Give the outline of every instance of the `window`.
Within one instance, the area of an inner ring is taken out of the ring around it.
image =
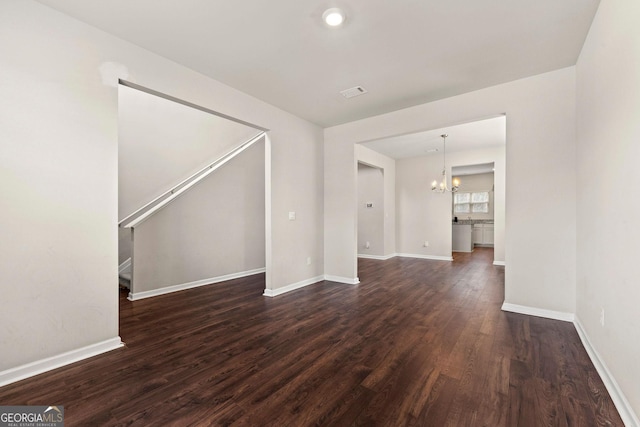
[[[475,192],[473,193],[454,193],[454,213],[489,213],[489,192]]]
[[[470,213],[470,207],[471,193],[454,193],[454,213]]]
[[[489,213],[489,192],[478,192],[476,193],[471,193],[472,213]]]

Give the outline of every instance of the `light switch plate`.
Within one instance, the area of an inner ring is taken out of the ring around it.
[[[292,211],[290,211],[288,215],[289,220],[295,220],[296,218],[296,212]]]

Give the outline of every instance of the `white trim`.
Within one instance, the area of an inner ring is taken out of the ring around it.
[[[142,299],[161,295],[198,287],[217,283],[225,281],[249,276],[265,272],[266,268],[260,268],[226,275],[181,284],[162,287],[152,290],[134,293],[130,291],[128,298],[131,301],[136,301]]]
[[[401,257],[415,258],[422,259],[434,260],[443,261],[453,261],[453,257],[440,256],[430,255],[415,254],[403,253],[397,253],[396,256]]]
[[[124,345],[118,335],[117,337],[87,346],[26,364],[0,372],[0,387],[55,369],[98,355],[121,347]]]
[[[314,284],[323,281],[328,281],[342,283],[352,285],[356,285],[360,283],[359,278],[349,278],[337,276],[327,275],[322,276],[318,276],[275,289],[265,289],[263,295],[269,297],[273,297]]]
[[[273,260],[272,249],[273,245],[272,232],[273,213],[272,202],[272,155],[270,134],[265,133],[264,152],[264,173],[265,201],[265,266],[266,270],[265,279],[265,287],[270,289],[272,282]]]
[[[360,283],[359,278],[357,277],[353,278],[341,277],[342,276],[325,275],[324,280],[341,283],[352,285],[356,285]]]
[[[506,266],[505,261],[500,261],[494,260],[493,263],[494,266]]]
[[[127,258],[121,265],[120,263],[118,270],[119,274],[123,273],[125,271],[131,267],[132,261],[131,257]]]
[[[537,308],[533,307],[525,306],[504,302],[501,308],[504,311],[512,312],[522,314],[563,321],[573,322],[575,317],[573,313],[556,311]]]
[[[320,282],[324,280],[324,276],[316,276],[316,277],[308,279],[298,282],[282,287],[275,289],[265,289],[263,295],[269,297],[274,297],[295,290]]]
[[[611,397],[614,404],[626,426],[640,426],[640,420],[634,412],[632,407],[617,383],[615,379],[604,362],[595,349],[590,340],[588,335],[578,317],[576,316],[573,322],[584,347]]]
[[[396,254],[382,255],[377,255],[361,254],[357,254],[358,259],[359,258],[369,259],[380,260],[388,260],[396,256]]]
[[[270,130],[258,125],[227,115],[193,103],[149,88],[123,79],[118,79],[118,83],[121,85],[144,92],[148,94],[162,98],[182,105],[219,117],[262,131],[267,131]]]

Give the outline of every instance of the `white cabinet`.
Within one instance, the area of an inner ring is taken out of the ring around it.
[[[483,224],[474,224],[473,227],[473,241],[474,245],[477,244],[482,244],[483,240],[483,228],[480,226]]]
[[[474,245],[494,245],[494,224],[477,223],[473,225],[473,241]]]
[[[488,244],[493,245],[494,243],[494,225],[492,224],[484,224],[485,226],[483,230],[483,244]]]

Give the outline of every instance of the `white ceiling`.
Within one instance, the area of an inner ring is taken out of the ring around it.
[[[599,0],[280,0],[273,1],[257,0],[226,1],[210,0],[38,0],[45,4],[322,126],[331,126],[459,94],[575,64],[598,4]],[[326,7],[342,7],[347,13],[347,20],[341,28],[330,29],[320,21]],[[346,100],[337,92],[361,84],[369,93]]]
[[[371,149],[394,159],[399,159],[431,155],[443,155],[443,141],[442,134],[447,134],[446,143],[446,152],[466,151],[494,146],[505,145],[506,141],[506,116],[499,116],[493,118],[432,130],[371,141],[361,144]]]

